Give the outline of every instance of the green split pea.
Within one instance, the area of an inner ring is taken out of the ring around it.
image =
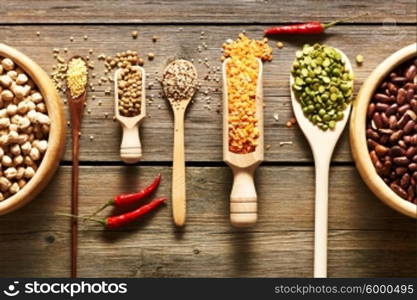
[[[323,130],[334,129],[337,121],[343,119],[344,115],[344,111],[352,100],[353,92],[353,76],[347,68],[346,70],[341,54],[331,47],[324,45],[316,44],[312,46],[305,44],[302,50],[296,51],[296,58],[293,64],[292,73],[294,80],[292,87],[302,107],[305,116],[314,124]]]

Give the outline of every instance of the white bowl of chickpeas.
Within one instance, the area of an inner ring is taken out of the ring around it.
[[[26,204],[36,196],[47,184],[52,177],[57,168],[64,149],[65,135],[65,121],[62,102],[52,82],[44,70],[32,60],[17,50],[0,43],[0,215],[6,214],[19,208]]]

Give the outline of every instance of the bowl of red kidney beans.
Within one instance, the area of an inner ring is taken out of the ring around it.
[[[417,218],[417,44],[412,44],[396,52],[383,61],[371,74],[363,84],[353,105],[350,127],[350,139],[352,154],[359,172],[364,181],[377,197],[394,209],[410,217]]]

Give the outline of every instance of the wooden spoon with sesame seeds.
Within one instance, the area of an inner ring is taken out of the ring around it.
[[[80,130],[82,117],[84,110],[87,94],[88,72],[88,66],[86,68],[87,72],[86,76],[87,80],[85,83],[84,90],[81,94],[75,97],[72,94],[70,90],[67,75],[67,87],[66,92],[70,109],[71,124],[72,132],[72,178],[71,211],[71,215],[78,215],[78,192],[79,170],[79,150]],[[74,217],[71,222],[71,277],[73,278],[77,277],[77,221]],[[87,66],[87,63],[85,59],[79,56],[75,56],[69,59],[68,64],[75,59],[80,59],[84,60],[85,66]]]
[[[258,143],[254,151],[246,154],[237,154],[229,150],[229,109],[228,90],[226,70],[227,65],[230,59],[226,59],[223,63],[223,160],[231,167],[234,176],[233,185],[230,198],[230,220],[232,225],[236,227],[247,227],[255,225],[257,221],[257,195],[254,182],[254,175],[256,167],[263,161],[264,155],[263,112],[263,88],[262,84],[263,78],[262,74],[263,70],[262,62],[258,58],[259,72],[257,79],[256,92],[256,109],[257,127],[259,131]]]
[[[173,161],[172,190],[173,220],[176,226],[184,226],[186,217],[186,186],[185,165],[184,142],[184,124],[185,112],[195,92],[197,83],[197,72],[194,65],[190,62],[185,60],[175,60],[167,65],[163,73],[163,77],[162,82],[164,93],[171,105],[174,116],[174,138]]]
[[[142,156],[142,152],[141,143],[139,135],[139,127],[142,123],[146,116],[146,108],[145,85],[145,71],[142,67],[136,66],[131,67],[140,71],[142,80],[141,85],[141,91],[142,89],[141,97],[140,112],[138,115],[130,117],[124,116],[120,114],[119,105],[119,95],[118,91],[119,87],[119,77],[121,69],[116,70],[115,75],[114,84],[115,110],[115,116],[121,125],[123,129],[123,135],[120,150],[120,155],[122,160],[126,163],[135,163],[139,161]]]
[[[328,197],[329,169],[332,155],[337,142],[343,131],[348,120],[352,105],[350,103],[345,110],[343,119],[337,122],[334,130],[323,131],[313,124],[304,114],[301,105],[293,91],[292,86],[294,82],[292,74],[290,77],[290,86],[292,105],[297,122],[309,143],[312,150],[315,163],[316,184],[315,205],[315,234],[314,257],[314,277],[318,278],[327,277],[327,245],[328,223]],[[341,51],[335,48],[340,53],[345,65],[346,69],[353,73],[353,69],[347,56]]]

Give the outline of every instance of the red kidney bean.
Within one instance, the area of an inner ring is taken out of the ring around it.
[[[389,140],[391,143],[395,143],[399,141],[399,139],[401,139],[404,134],[404,131],[402,130],[398,130],[396,131],[392,134],[391,135],[389,139]]]
[[[376,141],[379,140],[380,137],[378,133],[375,131],[371,129],[367,129],[366,133],[367,137],[372,139]]]
[[[389,128],[393,130],[397,128],[397,119],[395,115],[391,115],[389,118]]]
[[[405,156],[406,156],[411,159],[412,158],[417,154],[417,147],[409,147],[405,152]]]
[[[413,172],[416,171],[417,171],[417,163],[411,163],[408,167],[409,170]]]
[[[416,77],[417,71],[417,67],[414,65],[410,65],[406,71],[405,73],[405,77],[410,81],[414,80],[415,75]]]
[[[376,107],[375,103],[373,103],[371,102],[368,107],[367,116],[369,118],[371,118],[373,115],[376,109]],[[417,101],[416,102],[417,104]]]
[[[407,101],[411,101],[413,98],[415,94],[415,93],[414,89],[410,88],[407,91],[406,95],[406,99]]]
[[[376,153],[378,157],[382,157],[388,154],[389,153],[389,149],[386,147],[382,145],[380,145],[378,144],[375,148],[375,153]]]
[[[387,85],[387,87],[391,94],[396,95],[398,90],[398,89],[395,84],[394,84],[390,82]]]
[[[391,77],[391,81],[396,84],[404,84],[409,80],[405,77],[401,76],[396,76],[392,78]]]
[[[398,113],[402,114],[401,115],[405,113],[406,111],[410,109],[410,105],[409,104],[405,104],[401,106],[398,108]]]
[[[410,162],[408,158],[405,156],[401,156],[393,158],[393,162],[398,166],[408,166],[409,162]]]
[[[379,102],[375,105],[376,111],[381,112],[385,112],[389,107],[389,105],[385,103],[383,103]]]
[[[373,116],[372,119],[373,120],[376,127],[377,128],[382,128],[383,126],[383,122],[381,116],[377,111]]]
[[[392,183],[390,186],[391,188],[396,194],[405,199],[407,198],[407,192],[398,185],[399,184]]]
[[[408,187],[410,180],[410,175],[407,173],[405,173],[401,178],[400,182],[400,186],[404,188]]]
[[[392,102],[392,101],[389,96],[385,95],[387,94],[378,93],[374,95],[374,100],[378,102]]]
[[[393,146],[389,151],[389,155],[392,157],[403,156],[405,154],[405,150],[402,148],[398,146]]]
[[[410,120],[404,125],[403,129],[405,134],[409,134],[410,133],[414,130],[415,124],[416,123],[412,120]]]
[[[366,131],[367,143],[371,160],[378,174],[391,189],[401,197],[409,201],[417,203],[417,85],[414,81],[417,73],[417,58],[406,62],[390,72],[390,73],[380,85],[372,97],[372,101],[368,104]]]
[[[407,168],[403,167],[397,167],[395,170],[395,174],[399,176],[401,176],[407,172]]]
[[[405,89],[401,88],[398,91],[396,99],[397,102],[400,106],[404,104],[406,100],[407,92]]]
[[[397,112],[398,108],[398,104],[394,103],[395,104],[390,105],[386,111],[387,116],[395,115]],[[417,101],[415,101],[416,103],[416,108],[417,106]]]

